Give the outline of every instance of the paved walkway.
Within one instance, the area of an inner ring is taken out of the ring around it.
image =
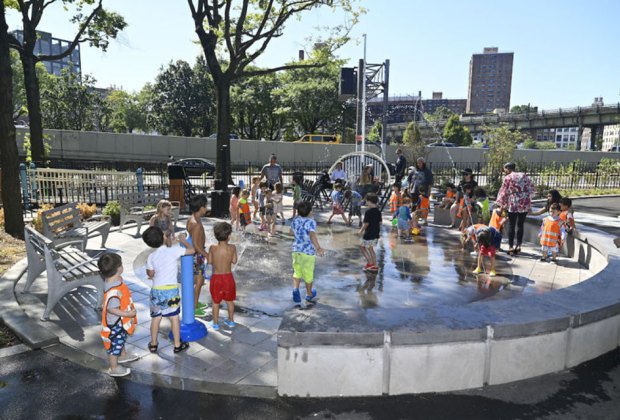
[[[142,358],[131,364],[133,380],[152,384],[199,391],[266,397],[275,397],[277,382],[277,330],[282,318],[243,310],[244,301],[238,302],[239,311],[235,314],[237,325],[233,330],[223,325],[217,333],[210,328],[208,336],[196,342],[192,342],[188,352],[177,355],[173,353],[173,347],[167,336],[170,327],[163,321],[158,354],[151,354],[148,350],[150,318],[148,300],[149,287],[134,270],[134,263],[147,248],[139,237],[134,236],[136,229],[129,227],[122,233],[116,231],[111,233],[107,243],[108,249],[118,252],[122,256],[125,268],[124,277],[132,291],[137,306],[139,323],[133,336],[129,339],[127,349],[138,354]],[[59,337],[60,344],[45,349],[50,353],[95,369],[105,370],[106,362],[99,334],[100,314],[94,310],[95,296],[91,288],[81,288],[71,293],[56,306],[48,322],[38,321],[44,310],[47,288],[44,274],[35,281],[30,293],[22,293],[24,280],[17,284],[16,295],[19,305],[29,317]],[[534,246],[525,246],[523,256],[508,259],[513,273],[527,280],[527,284],[539,292],[568,286],[589,278],[593,273],[569,260],[563,260],[558,265],[538,262],[538,253]],[[89,241],[89,250],[95,253],[102,251],[90,248],[99,244],[99,237]],[[207,302],[208,288],[203,288],[203,296]],[[324,213],[316,216],[319,220],[327,218]],[[513,284],[516,289],[525,284]],[[208,323],[210,314],[202,321]],[[454,231],[456,244],[458,233]]]

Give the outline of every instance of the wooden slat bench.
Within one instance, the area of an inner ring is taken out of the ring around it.
[[[137,226],[137,234],[140,234],[142,223],[144,222],[156,213],[156,208],[145,210],[145,206],[156,206],[161,199],[166,199],[163,191],[146,191],[140,192],[123,193],[118,195],[118,199],[120,206],[120,225],[119,229],[121,233],[125,224],[132,221],[136,222]],[[179,201],[171,201],[172,207],[172,219],[175,229],[179,217],[180,205]]]
[[[33,282],[43,271],[47,271],[48,292],[46,308],[41,319],[47,320],[54,306],[67,294],[73,290],[86,285],[95,286],[97,293],[97,309],[101,309],[104,290],[104,282],[100,274],[97,264],[97,260],[90,257],[78,248],[74,248],[72,242],[66,242],[55,247],[53,242],[29,226],[25,226],[25,239],[28,264],[27,277],[24,292],[28,292]],[[75,239],[75,243],[81,243],[81,239]]]
[[[101,235],[102,239],[102,248],[105,248],[105,244],[110,231],[111,223],[108,216],[96,216],[87,221],[82,221],[80,213],[76,203],[70,203],[59,207],[42,212],[43,234],[52,241],[54,246],[69,241],[73,242],[77,238],[81,238],[83,242],[81,249],[85,249],[88,238],[97,235]]]

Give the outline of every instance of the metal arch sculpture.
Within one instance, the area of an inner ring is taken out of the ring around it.
[[[387,186],[392,185],[393,181],[389,166],[379,155],[369,152],[356,151],[351,153],[346,154],[337,159],[331,167],[330,166],[329,173],[331,174],[339,163],[342,163],[343,169],[347,175],[347,182],[354,185],[356,184],[362,172],[362,169],[368,165],[372,165],[375,176]]]

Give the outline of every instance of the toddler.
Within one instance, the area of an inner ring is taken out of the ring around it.
[[[397,213],[403,202],[402,199],[401,190],[400,185],[394,184],[392,187],[392,191],[389,202],[390,202],[390,212],[392,215],[392,219],[397,218]]]
[[[411,212],[411,199],[407,197],[402,200],[402,204],[397,210],[395,214],[397,221],[398,237],[409,237],[411,230],[413,226],[413,218]]]
[[[171,215],[172,209],[172,204],[167,200],[160,200],[157,205],[156,210],[156,214],[152,216],[149,222],[149,225],[159,227],[164,233],[165,243],[167,246],[171,246],[174,235],[174,228]]]
[[[257,214],[259,211],[259,203],[257,199],[258,190],[259,190],[260,181],[261,177],[253,177],[252,180],[252,184],[250,192],[250,195],[254,209],[252,220],[256,220],[257,218]]]
[[[378,270],[374,247],[378,242],[382,220],[380,211],[377,207],[378,197],[375,193],[368,193],[366,196],[366,203],[369,209],[364,213],[363,225],[359,231],[359,235],[363,235],[361,241],[361,251],[367,262],[364,268],[365,271],[377,272]]]
[[[342,192],[342,186],[339,182],[334,185],[334,189],[331,194],[332,204],[332,212],[327,221],[327,224],[331,224],[331,221],[334,216],[338,214],[341,215],[346,225],[350,224],[344,212],[344,195]]]
[[[238,231],[239,227],[239,203],[241,188],[237,186],[232,189],[232,195],[231,195],[229,211],[231,220],[231,225],[235,227]]]
[[[206,315],[205,311],[207,304],[198,301],[204,282],[204,273],[206,269],[205,264],[209,255],[205,250],[205,234],[204,227],[202,223],[202,217],[206,214],[207,208],[207,197],[202,193],[191,198],[189,202],[189,207],[191,214],[186,226],[187,231],[191,237],[193,246],[195,251],[194,258],[194,308],[196,317],[203,317]]]
[[[488,256],[490,263],[490,267],[489,276],[493,277],[496,276],[495,265],[495,255],[501,244],[502,236],[495,228],[480,224],[478,224],[469,227],[468,230],[474,230],[473,235],[473,239],[478,256],[477,257],[477,266],[473,273],[476,274],[482,273],[483,257]]]
[[[265,205],[266,192],[268,189],[267,183],[263,181],[259,183],[259,188],[257,192],[257,198],[259,207],[259,211],[260,221],[259,231],[263,231],[267,230],[267,222],[265,210],[266,210]]]
[[[213,315],[212,326],[214,330],[219,330],[219,307],[222,300],[226,302],[228,314],[228,319],[223,322],[230,328],[235,327],[234,316],[234,301],[236,298],[236,287],[234,278],[232,272],[232,265],[237,263],[237,254],[236,247],[228,243],[232,232],[232,226],[226,222],[215,223],[213,230],[215,237],[218,242],[218,245],[211,245],[209,251],[209,262],[213,267],[213,272],[210,283],[210,293],[212,297],[213,305]]]
[[[550,253],[552,262],[557,262],[557,255],[566,235],[565,229],[561,219],[560,218],[560,204],[555,203],[550,206],[550,215],[543,220],[538,235],[540,239],[542,254],[540,260],[545,262],[548,258]]]
[[[265,217],[266,229],[269,235],[275,234],[276,230],[276,216],[274,210],[275,205],[273,201],[272,192],[270,189],[265,189]]]
[[[561,211],[560,218],[568,235],[571,234],[575,228],[575,222],[572,207],[572,200],[567,197],[562,197],[559,202]]]
[[[345,191],[344,196],[346,200],[349,200],[349,226],[351,226],[353,222],[353,216],[358,216],[359,222],[358,228],[359,226],[361,229],[362,223],[361,210],[362,198],[361,193],[349,189]]]
[[[416,206],[415,217],[417,223],[417,219],[422,219],[422,224],[427,226],[428,222],[427,221],[430,209],[430,200],[427,191],[425,187],[420,187],[418,200]]]
[[[246,190],[241,191],[241,197],[239,201],[238,208],[238,217],[240,225],[241,230],[245,233],[246,226],[251,225],[251,212],[250,205],[248,201],[250,196],[250,191]]]
[[[448,208],[455,202],[456,198],[456,186],[452,183],[447,183],[446,186],[447,190],[445,195],[439,207],[443,209]]]
[[[283,210],[283,184],[279,182],[275,184],[275,191],[272,195],[272,199],[274,204],[274,214],[280,216],[282,224],[285,225],[285,220]]]

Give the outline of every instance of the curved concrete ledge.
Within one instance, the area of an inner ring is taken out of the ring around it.
[[[369,327],[364,311],[343,310],[318,304],[310,311],[290,310],[286,312],[278,333],[278,391],[279,395],[321,397],[336,396],[391,395],[414,393],[452,391],[510,382],[554,372],[572,367],[612,350],[620,345],[620,285],[617,274],[620,270],[620,255],[611,237],[596,229],[580,226],[578,232],[568,239],[566,253],[583,265],[598,273],[588,280],[573,286],[537,296],[523,296],[507,300],[480,301],[462,307],[430,306],[403,311],[386,309],[383,313],[399,311],[399,317],[385,317],[401,321],[382,329]],[[525,240],[535,241],[540,218],[529,218],[527,224]]]

